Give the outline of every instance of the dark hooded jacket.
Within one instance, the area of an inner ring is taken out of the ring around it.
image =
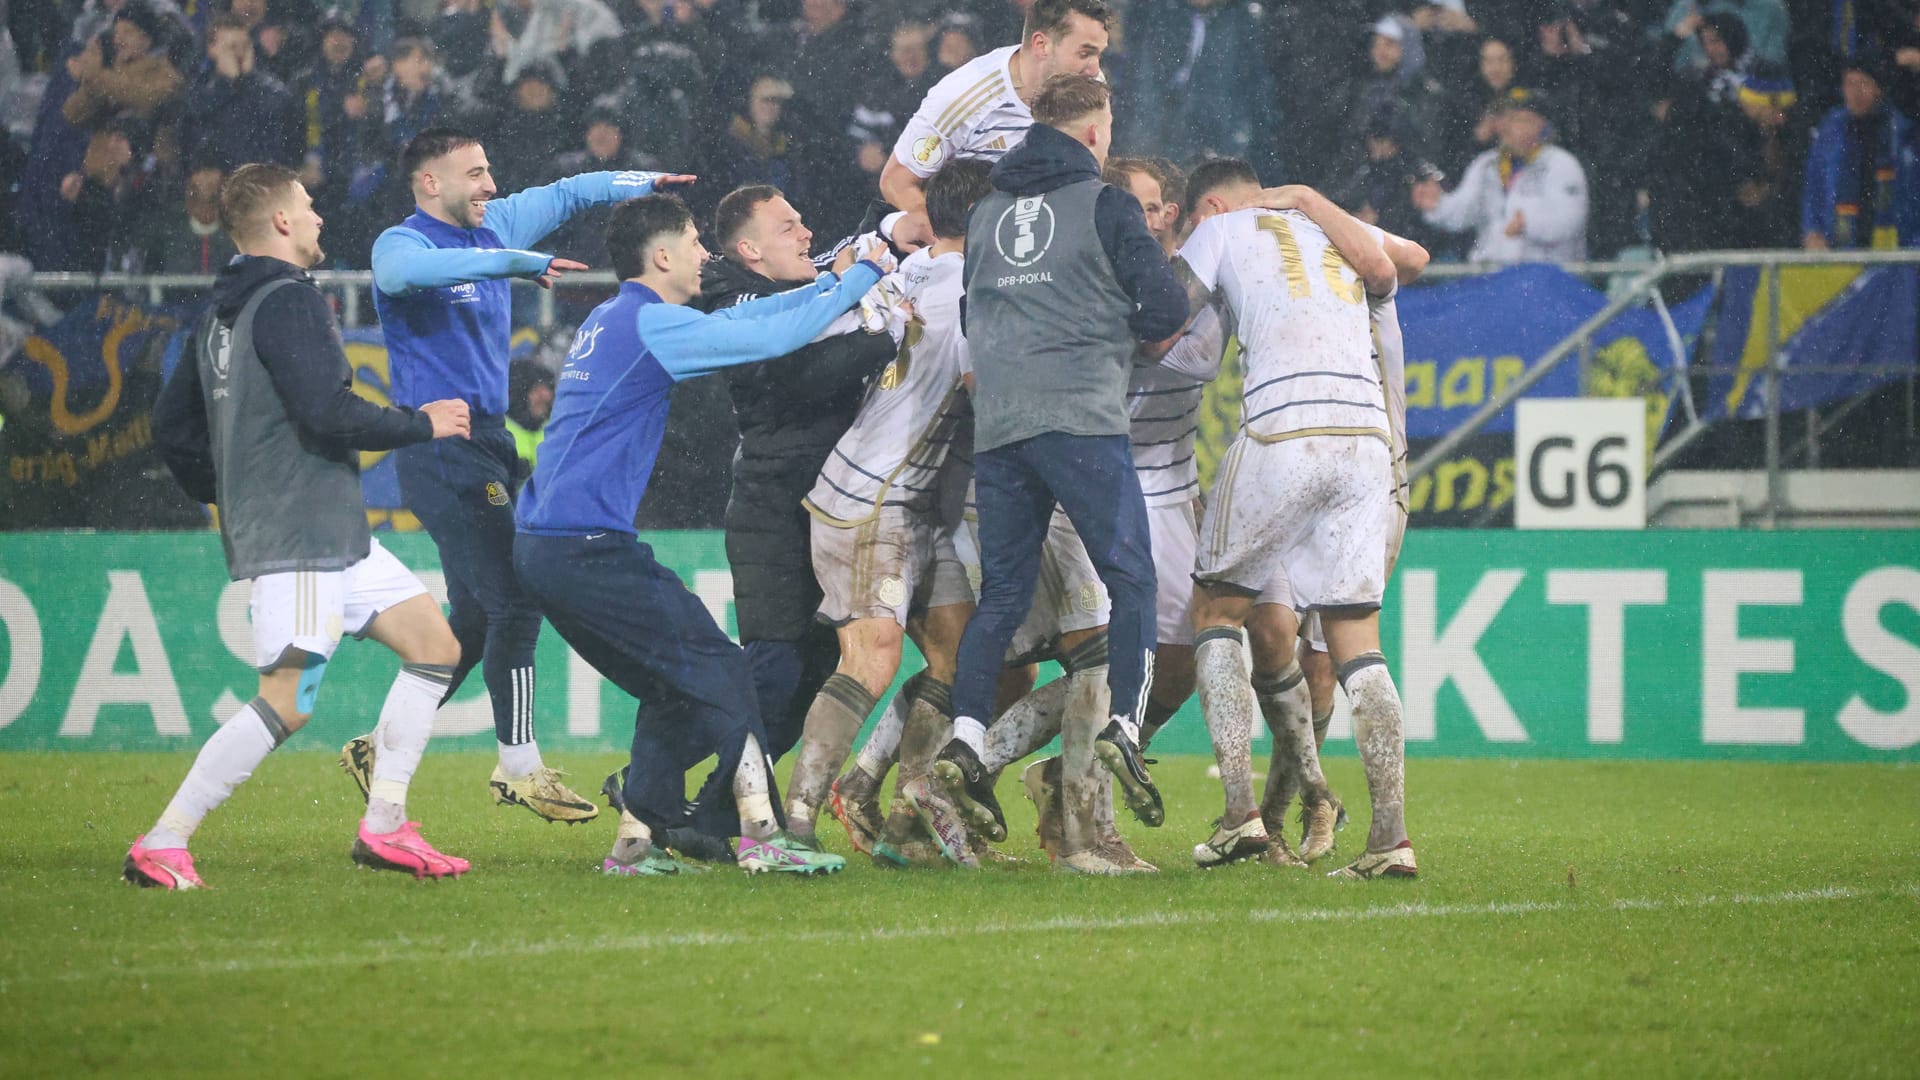
[[[864,397],[868,380],[891,360],[896,350],[888,334],[855,333],[820,340],[782,358],[727,370],[725,377],[741,439],[733,463],[733,485],[725,516],[725,544],[732,572],[740,641],[799,641],[812,623],[822,597],[814,575],[810,552],[810,518],[801,505],[832,449],[852,424]],[[723,257],[706,263],[698,306],[708,312],[801,286],[805,282],[776,282]]]
[[[352,376],[329,306],[305,270],[271,257],[239,257],[222,269],[214,285],[212,318],[230,326],[254,292],[283,277],[295,282],[265,298],[254,316],[253,345],[303,449],[323,461],[358,472],[359,450],[388,450],[432,439],[431,417],[408,407],[382,407],[353,393]],[[167,466],[190,496],[203,503],[216,502],[215,458],[199,367],[192,355],[183,355],[161,392],[153,416],[155,442]],[[300,493],[288,492],[291,507],[296,505]]]

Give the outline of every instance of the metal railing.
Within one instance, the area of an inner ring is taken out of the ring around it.
[[[1780,266],[1851,266],[1920,265],[1920,250],[1872,251],[1814,251],[1772,250],[1693,253],[1639,262],[1561,263],[1559,268],[1576,275],[1634,275],[1625,285],[1613,288],[1608,303],[1506,385],[1467,420],[1425,450],[1410,466],[1410,481],[1429,474],[1463,444],[1570,357],[1590,358],[1594,337],[1628,309],[1650,301],[1666,321],[1678,362],[1673,372],[1688,424],[1654,453],[1648,480],[1673,464],[1678,455],[1714,425],[1693,404],[1689,375],[1739,374],[1744,369],[1736,365],[1691,364],[1666,312],[1658,286],[1678,275],[1717,275],[1731,267],[1759,267],[1768,294],[1762,391],[1766,394],[1765,433],[1765,466],[1769,483],[1765,526],[1775,525],[1782,502],[1782,466],[1780,384],[1784,376],[1796,374],[1908,374],[1911,379],[1914,366],[1860,365],[1843,368],[1798,367],[1787,373],[1780,364]],[[1425,277],[1454,278],[1505,268],[1484,264],[1443,264],[1430,267]],[[1815,419],[1801,451],[1817,457],[1818,435],[1823,429]]]
[[[161,305],[169,293],[202,291],[212,288],[214,276],[178,274],[138,275],[115,273],[37,272],[30,277],[32,287],[51,292],[143,292],[150,304]],[[322,291],[339,296],[341,324],[350,330],[372,322],[370,292],[374,284],[371,271],[316,271],[311,275]],[[511,282],[516,290],[536,290],[539,299],[535,324],[544,332],[556,324],[557,308],[553,290],[539,289],[531,281],[516,279]],[[570,290],[585,287],[613,290],[619,282],[611,270],[569,274],[560,288]]]
[[[1779,273],[1781,266],[1851,266],[1920,265],[1920,250],[1823,252],[1770,250],[1701,252],[1644,260],[1583,261],[1552,264],[1577,277],[1615,277],[1608,302],[1571,334],[1543,354],[1460,425],[1429,447],[1411,466],[1410,480],[1425,476],[1568,358],[1591,359],[1594,337],[1626,310],[1647,301],[1662,315],[1677,360],[1678,393],[1687,418],[1687,426],[1660,446],[1653,458],[1648,479],[1670,466],[1679,454],[1713,426],[1694,406],[1687,376],[1738,373],[1739,367],[1686,364],[1685,347],[1667,314],[1659,285],[1677,275],[1717,275],[1730,267],[1759,267],[1769,295],[1763,389],[1767,397],[1765,452],[1769,499],[1766,523],[1772,525],[1780,504],[1781,481]],[[168,292],[210,289],[215,279],[207,275],[139,275],[42,272],[32,275],[32,286],[49,291],[144,291],[151,303],[163,303]],[[316,271],[313,277],[322,290],[339,295],[342,325],[353,329],[369,321],[371,271]],[[1450,280],[1494,273],[1514,265],[1494,263],[1437,263],[1428,267],[1422,281]],[[568,275],[562,289],[615,288],[616,275],[604,270]],[[544,332],[555,326],[557,307],[553,290],[537,290],[536,325]],[[1912,368],[1865,365],[1843,369],[1795,368],[1800,374],[1911,372]],[[1823,424],[1813,417],[1800,452],[1817,458],[1819,434],[1839,421],[1837,416]],[[537,288],[529,281],[514,280],[516,290]],[[1623,286],[1617,278],[1630,274]]]

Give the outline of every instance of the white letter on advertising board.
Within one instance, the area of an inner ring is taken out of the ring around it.
[[[0,684],[0,729],[7,727],[25,711],[36,694],[42,669],[43,643],[40,623],[30,600],[17,585],[0,578],[0,626],[4,626],[9,658],[8,667]]]
[[[1744,606],[1798,606],[1802,603],[1803,577],[1798,570],[1762,570],[1706,571],[1702,575],[1702,742],[1711,745],[1798,745],[1804,741],[1804,710],[1791,707],[1747,708],[1739,704],[1739,678],[1746,673],[1791,675],[1794,671],[1795,644],[1791,638],[1741,638],[1738,626],[1739,609]]]
[[[1881,609],[1895,603],[1920,611],[1920,571],[1905,567],[1883,567],[1863,575],[1850,589],[1843,604],[1841,620],[1844,637],[1849,647],[1863,663],[1902,684],[1905,696],[1904,709],[1891,712],[1878,711],[1857,694],[1850,698],[1837,715],[1837,724],[1861,744],[1879,750],[1901,750],[1920,742],[1920,647],[1886,629],[1881,622]],[[0,704],[0,726],[5,720],[4,704]]]
[[[1437,574],[1430,570],[1407,570],[1402,573],[1402,657],[1404,672],[1405,735],[1408,741],[1433,740],[1436,735],[1436,703],[1438,691],[1449,680],[1453,681],[1469,711],[1487,739],[1493,742],[1526,742],[1528,735],[1477,653],[1476,645],[1524,578],[1523,570],[1504,569],[1486,571],[1444,630],[1437,631]]]
[[[1624,740],[1624,611],[1628,604],[1663,605],[1667,602],[1667,576],[1663,570],[1553,570],[1546,578],[1546,602],[1558,605],[1585,605],[1588,609],[1587,697],[1587,733],[1590,744],[1618,744]]]
[[[110,589],[59,732],[63,738],[90,738],[101,706],[108,704],[138,704],[148,706],[158,735],[185,737],[191,732],[141,575],[133,571],[108,571]],[[136,671],[124,674],[113,671],[123,639],[131,645]]]

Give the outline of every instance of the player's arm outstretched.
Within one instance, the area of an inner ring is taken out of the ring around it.
[[[589,208],[653,194],[658,188],[690,184],[696,179],[693,175],[638,171],[602,171],[581,174],[491,201],[486,208],[486,222],[509,248],[528,248],[540,242],[574,215]]]
[[[465,401],[436,401],[417,409],[401,406],[381,406],[358,396],[351,390],[351,370],[337,337],[325,300],[316,289],[296,287],[282,289],[263,300],[254,327],[254,346],[289,417],[303,430],[322,439],[357,450],[384,451],[449,436],[467,437],[470,429],[469,410]]]
[[[530,249],[576,213],[588,208],[648,195],[658,186],[692,183],[695,177],[685,174],[605,171],[578,175],[488,202],[486,224],[506,245],[501,248],[444,248],[434,245],[425,235],[403,225],[389,228],[378,237],[371,252],[375,286],[390,296],[402,296],[421,290],[489,280],[528,278],[549,289],[563,273],[588,269],[584,264]]]
[[[781,357],[807,344],[841,314],[854,306],[884,276],[883,264],[862,260],[837,279],[825,275],[814,284],[707,313],[680,305],[656,304],[645,306],[636,318],[641,338],[666,371],[678,381],[729,367]]]

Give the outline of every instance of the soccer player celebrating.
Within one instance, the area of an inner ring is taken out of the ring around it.
[[[923,760],[903,760],[899,781],[903,786],[930,768],[932,755],[946,739],[954,656],[975,599],[940,516],[940,477],[959,426],[970,414],[961,376],[969,368],[960,322],[964,236],[968,211],[990,188],[986,162],[957,160],[929,182],[928,209],[936,215],[936,244],[910,256],[884,284],[902,315],[898,353],[871,386],[848,432],[840,439],[803,504],[813,519],[810,553],[824,598],[818,616],[838,630],[840,663],[812,703],[789,788],[787,811],[792,831],[811,840],[815,817],[861,726],[898,671],[904,631],[912,633],[927,662],[903,727],[927,747]],[[856,769],[841,792],[841,809],[877,804],[880,775]],[[872,853],[879,837],[871,813],[842,815],[857,849]],[[890,859],[892,846],[879,849],[881,859]]]
[[[614,875],[672,875],[684,868],[665,845],[666,831],[686,819],[684,771],[689,748],[716,755],[732,781],[742,831],[736,860],[745,871],[836,872],[845,860],[795,842],[778,818],[764,733],[745,653],[720,630],[702,602],[635,537],[633,522],[659,452],[672,386],[680,380],[785,354],[814,338],[880,280],[891,257],[876,238],[844,276],[823,275],[816,284],[705,315],[684,305],[700,292],[700,268],[707,258],[688,210],[677,197],[656,194],[616,206],[608,226],[608,248],[623,285],[582,324],[561,374],[547,437],[518,511],[513,567],[540,610],[575,650],[613,683],[641,700],[622,799],[624,810],[614,850],[602,867]]]
[[[1323,745],[1330,725],[1336,677],[1317,613],[1299,621],[1280,588],[1264,591],[1246,625],[1256,671],[1283,671],[1295,655],[1305,677],[1305,693],[1296,688],[1277,696],[1261,695],[1260,705],[1270,731],[1291,732],[1298,729],[1297,716],[1302,709],[1310,710],[1315,755]],[[1387,534],[1386,573],[1390,579],[1403,542],[1410,506],[1405,425],[1404,343],[1397,313],[1397,290],[1392,295],[1367,297],[1377,368],[1384,393],[1393,463],[1393,511]],[[1276,738],[1260,809],[1270,835],[1278,836],[1293,797],[1316,787],[1306,768],[1308,756],[1290,746],[1291,739]],[[1300,858],[1311,863],[1333,849],[1335,828],[1344,825],[1345,810],[1329,790],[1323,799],[1303,801]],[[1430,259],[1423,246],[1385,232],[1380,239],[1403,287],[1418,279]],[[1315,220],[1338,211],[1331,204],[1300,192],[1285,203],[1299,205]]]
[[[310,718],[326,667],[344,632],[391,647],[402,662],[371,737],[380,749],[352,856],[361,865],[437,878],[466,873],[468,862],[436,851],[405,818],[406,791],[431,734],[433,717],[459,654],[454,635],[422,583],[370,536],[359,487],[358,451],[387,450],[469,433],[468,405],[445,399],[414,408],[376,406],[351,392],[352,375],[326,300],[305,272],[323,259],[320,218],[295,173],[277,165],[250,164],[238,169],[221,188],[220,220],[241,256],[220,271],[210,311],[195,337],[195,355],[179,364],[155,406],[155,436],[169,468],[192,497],[216,505],[230,576],[251,582],[251,625],[260,677],[257,695],[210,736],[159,821],[131,846],[123,874],[137,885],[175,889],[202,887],[187,846],[198,825]]]
[[[1320,613],[1338,675],[1353,700],[1357,737],[1374,809],[1367,854],[1338,874],[1355,878],[1411,877],[1418,871],[1403,820],[1404,776],[1400,699],[1379,649],[1378,611],[1385,587],[1386,532],[1391,519],[1392,465],[1384,395],[1370,342],[1366,295],[1387,296],[1396,286],[1396,269],[1369,228],[1304,190],[1279,211],[1263,209],[1259,182],[1245,162],[1219,161],[1199,168],[1188,186],[1196,224],[1176,260],[1196,306],[1217,300],[1234,313],[1246,369],[1242,437],[1229,449],[1202,524],[1194,604],[1198,682],[1226,793],[1226,810],[1210,838],[1193,849],[1196,863],[1204,867],[1268,854],[1274,846],[1251,793],[1250,734],[1259,696],[1286,693],[1303,678],[1296,664],[1281,672],[1256,671],[1249,686],[1240,634],[1258,596],[1280,580],[1287,581],[1289,606]],[[1310,731],[1283,732],[1303,755],[1314,753]],[[1317,199],[1315,216],[1291,208]]]
[[[564,272],[585,269],[584,265],[528,249],[583,209],[647,194],[658,184],[688,183],[693,177],[635,172],[598,172],[575,176],[498,200],[486,152],[475,137],[453,129],[433,127],[412,138],[400,157],[416,202],[416,213],[380,234],[372,250],[375,304],[392,360],[392,398],[403,405],[441,397],[463,400],[472,408],[472,439],[405,450],[395,456],[402,496],[437,544],[447,583],[451,622],[462,651],[446,693],[455,692],[474,667],[480,664],[493,709],[500,758],[489,784],[496,803],[524,806],[546,820],[576,822],[594,819],[599,808],[561,783],[559,771],[544,766],[534,736],[534,658],[540,620],[512,573],[513,501],[519,466],[514,438],[506,428],[512,278],[528,278],[548,287]],[[350,741],[342,752],[342,765],[364,789],[376,756],[370,737]]]
[[[1184,373],[1174,364],[1148,364],[1135,367],[1127,398],[1133,459],[1146,503],[1157,585],[1154,677],[1141,722],[1142,749],[1191,695],[1195,685],[1190,608],[1200,488],[1195,453],[1198,418],[1205,381]],[[1149,229],[1169,256],[1177,245],[1172,222],[1178,220],[1181,208],[1165,194],[1175,178],[1161,164],[1143,158],[1116,158],[1105,164],[1103,180],[1131,192],[1140,203]],[[1223,327],[1216,313],[1204,313],[1173,348],[1207,354],[1216,362],[1225,344]]]
[[[892,232],[897,242],[914,247],[934,240],[927,218],[925,188],[928,178],[954,158],[981,158],[995,162],[1022,140],[1034,118],[1029,106],[1051,77],[1069,73],[1100,77],[1100,61],[1117,14],[1105,0],[1034,0],[1024,18],[1022,42],[980,55],[946,75],[928,93],[899,136],[878,180],[881,196],[908,216]]]

